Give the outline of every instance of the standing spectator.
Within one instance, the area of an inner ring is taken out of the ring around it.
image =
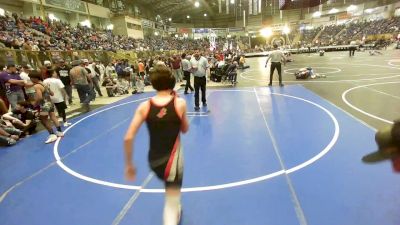
[[[72,87],[71,83],[70,74],[69,73],[71,68],[67,65],[66,65],[64,60],[62,59],[61,59],[57,68],[56,69],[57,75],[64,85],[64,87],[68,97],[68,102],[70,106],[72,103]]]
[[[98,68],[100,76],[100,81],[103,81],[104,79],[106,68],[103,63],[99,60],[96,63],[96,68]]]
[[[31,79],[34,84],[35,92],[36,90],[36,95],[35,104],[38,109],[40,118],[42,125],[46,128],[49,133],[49,138],[44,142],[47,144],[56,141],[58,137],[63,137],[64,135],[61,129],[60,124],[54,112],[54,106],[51,100],[50,96],[53,94],[49,88],[44,85],[42,81],[41,74],[36,71],[32,71],[29,75]],[[49,117],[53,123],[56,127],[57,130],[55,134],[52,127],[50,122]]]
[[[200,54],[199,50],[196,50],[193,56],[190,61],[192,72],[194,76],[195,101],[195,108],[193,108],[197,111],[200,110],[199,103],[199,91],[201,88],[202,95],[202,99],[203,107],[207,107],[206,98],[206,71],[208,66],[208,62],[206,58],[202,56],[200,56]]]
[[[107,77],[112,78],[116,78],[113,76],[116,74],[114,65],[111,63],[109,63],[106,68],[105,71],[106,78]]]
[[[191,77],[191,72],[190,74],[191,66],[190,61],[187,59],[190,57],[186,56],[186,53],[183,53],[181,57],[182,59],[182,67],[184,75],[184,79],[186,80],[185,90],[184,94],[188,94],[188,89],[190,89],[192,93],[194,89],[193,88],[191,85],[190,79]]]
[[[170,64],[171,68],[172,68],[172,72],[176,80],[176,82],[182,82],[182,74],[181,63],[181,59],[175,55],[174,55]]]
[[[49,70],[49,73],[52,74],[52,77],[45,79],[43,82],[46,86],[50,88],[51,92],[53,92],[53,94],[50,98],[52,103],[54,104],[59,116],[63,119],[63,125],[66,127],[70,125],[72,125],[66,121],[66,114],[65,110],[67,107],[65,102],[64,99],[66,100],[68,99],[67,94],[64,88],[66,88],[65,87],[61,80],[59,79],[57,74],[55,70]]]
[[[100,83],[100,71],[97,67],[95,62],[92,62],[92,63],[88,65],[88,67],[91,71],[92,79],[93,86],[94,88],[101,97],[103,96],[101,91],[99,81]]]
[[[138,64],[138,68],[139,76],[143,77],[141,78],[144,79],[145,73],[145,66],[141,59],[140,59]]]
[[[12,111],[13,110],[14,110],[16,106],[16,105],[19,101],[23,101],[26,99],[25,98],[22,87],[23,85],[13,84],[8,82],[7,84],[6,82],[7,97],[10,103]],[[24,83],[20,76],[17,72],[15,65],[9,65],[8,68],[8,79],[17,80],[21,81]]]
[[[29,77],[29,74],[32,69],[30,66],[23,66],[22,68],[22,72],[20,74],[21,79],[25,81],[25,83],[31,83],[31,81]],[[28,99],[30,102],[34,101],[35,97],[35,89],[32,87],[26,87],[25,90],[26,96],[27,94]]]
[[[74,85],[77,90],[80,100],[80,102],[83,106],[86,111],[86,112],[90,111],[90,107],[89,104],[92,99],[91,89],[89,85],[91,81],[91,79],[88,75],[88,74],[80,60],[77,60],[72,62],[72,66],[74,66],[70,71],[71,85]]]

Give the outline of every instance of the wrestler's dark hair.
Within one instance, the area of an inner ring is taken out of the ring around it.
[[[39,72],[40,71],[34,70],[30,72],[29,75],[30,78],[33,79],[43,80],[42,77],[41,73]]]
[[[175,78],[172,74],[171,69],[163,65],[156,65],[150,72],[150,81],[154,89],[158,91],[173,89],[175,86],[175,82],[176,82]]]
[[[393,141],[398,147],[399,149],[400,147],[400,120],[396,120],[395,122],[394,120],[394,125],[393,125],[391,133],[393,140]]]

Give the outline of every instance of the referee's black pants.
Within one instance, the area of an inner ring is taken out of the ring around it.
[[[192,92],[194,90],[192,86],[191,85],[190,81],[191,75],[189,71],[183,71],[185,80],[186,80],[185,91],[186,94],[189,88]]]
[[[273,75],[274,72],[276,68],[277,69],[279,77],[279,83],[282,84],[282,80],[281,67],[281,63],[279,62],[273,62],[271,63],[270,72],[270,79],[269,84],[272,85]]]
[[[199,92],[201,89],[202,95],[202,103],[205,104],[206,104],[206,77],[196,77],[195,75],[194,80],[195,98],[195,106],[198,107],[199,107]]]

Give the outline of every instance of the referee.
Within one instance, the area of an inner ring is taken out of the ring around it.
[[[199,103],[199,92],[201,88],[202,95],[202,99],[203,107],[207,107],[206,98],[206,71],[208,66],[208,62],[206,58],[202,56],[200,56],[200,54],[198,50],[196,50],[193,56],[190,61],[192,74],[194,75],[194,79],[195,99],[195,111],[199,111],[200,110]]]
[[[285,65],[286,59],[282,51],[278,49],[278,45],[276,44],[273,45],[274,49],[270,54],[266,62],[265,68],[266,67],[267,67],[268,62],[271,58],[270,77],[269,86],[272,86],[273,75],[275,68],[277,69],[279,77],[279,84],[281,87],[284,86],[282,82],[282,73],[281,75],[282,67],[281,62],[282,60]]]

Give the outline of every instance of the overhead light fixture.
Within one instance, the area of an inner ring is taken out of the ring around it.
[[[349,5],[351,6],[347,7],[347,11],[353,11],[357,9],[357,6],[353,5]]]
[[[230,0],[230,3],[233,4],[235,3],[235,0]]]
[[[159,32],[155,31],[154,34],[156,36],[160,35],[159,34]]]
[[[365,12],[368,13],[368,14],[373,12],[375,10],[371,9],[366,9]]]
[[[260,34],[264,37],[268,37],[272,36],[273,32],[271,28],[264,28],[260,30]]]
[[[314,12],[312,16],[315,18],[320,17],[321,16],[321,12],[319,11],[315,12]]]
[[[200,4],[197,0],[194,4],[194,5],[197,9],[200,5]]]
[[[59,19],[52,13],[51,12],[48,16],[51,21],[55,20],[58,21]]]
[[[207,13],[204,13],[204,17],[207,17]]]
[[[88,20],[85,20],[81,22],[80,21],[81,26],[85,26],[89,28],[91,28],[91,24],[90,20],[86,19]]]
[[[190,19],[190,16],[188,14],[186,18],[189,19]]]
[[[339,10],[335,8],[332,8],[329,12],[329,14],[333,14],[338,13]]]
[[[249,36],[249,33],[246,33],[245,36]]]
[[[168,18],[168,22],[169,20],[171,23],[172,19],[173,18]]]
[[[113,30],[114,26],[113,24],[109,24],[111,25],[107,25],[106,28],[108,30]]]
[[[290,28],[287,26],[286,25],[283,29],[283,33],[285,34],[289,34],[290,32]]]

